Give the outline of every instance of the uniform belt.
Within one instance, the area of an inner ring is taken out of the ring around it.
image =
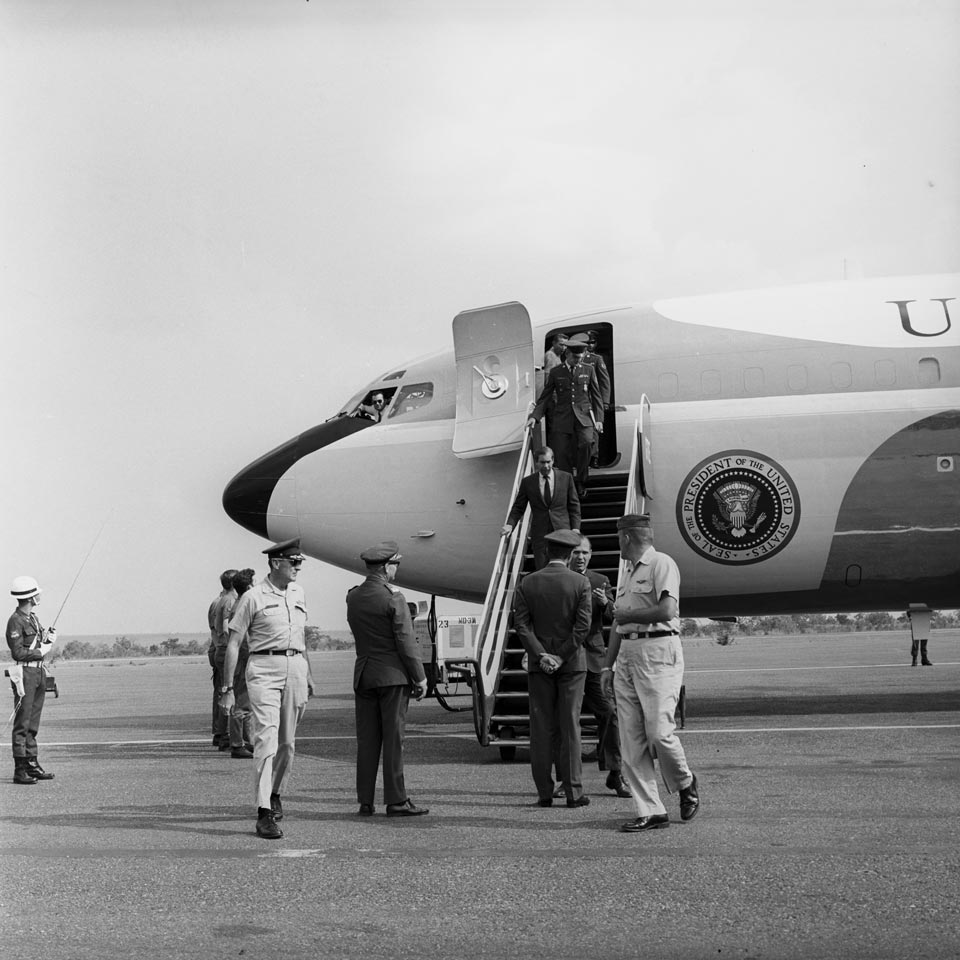
[[[278,649],[254,651],[249,651],[249,656],[257,656],[266,655],[291,657],[300,655],[303,651],[286,648],[287,649]]]
[[[24,667],[30,667],[39,668],[43,666],[43,662],[39,660],[32,661],[21,661],[17,662],[19,666]]]
[[[629,639],[627,640],[637,639],[652,638],[668,636],[676,636],[679,634],[675,631],[652,631],[650,632],[638,632],[624,633],[619,635],[621,639]]]

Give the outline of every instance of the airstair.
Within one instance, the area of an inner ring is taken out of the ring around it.
[[[532,552],[528,542],[530,515],[529,508],[509,536],[501,539],[477,633],[476,660],[462,661],[458,666],[472,674],[473,714],[477,738],[483,746],[498,746],[502,759],[513,759],[518,747],[529,745],[529,704],[523,646],[512,626],[512,607],[516,587],[521,577],[534,569]],[[624,513],[644,512],[652,471],[649,436],[644,432],[650,405],[644,395],[633,432],[631,457],[627,470],[596,472],[590,479],[587,496],[581,501],[581,532],[590,539],[593,551],[590,568],[607,576],[612,584],[618,584],[621,568],[616,522]],[[533,470],[532,435],[527,431],[521,448],[516,475],[506,508],[508,513],[523,477]],[[594,716],[585,713],[581,720],[584,743],[597,743]],[[456,668],[459,664],[449,661],[446,666]]]

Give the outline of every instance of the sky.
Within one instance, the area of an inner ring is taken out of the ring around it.
[[[333,414],[368,381],[412,358],[452,345],[451,320],[464,309],[519,299],[536,319],[654,299],[790,283],[956,270],[960,251],[960,4],[898,0],[701,0],[666,4],[635,0],[442,0],[0,0],[0,332],[3,342],[0,584],[30,573],[45,587],[40,619],[66,635],[201,632],[222,568],[251,566],[264,573],[263,541],[232,523],[220,506],[224,486],[250,460]],[[314,625],[345,629],[344,593],[360,576],[309,560],[301,575]]]

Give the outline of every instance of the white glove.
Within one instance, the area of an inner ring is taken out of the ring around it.
[[[12,663],[6,672],[13,685],[16,692],[17,696],[22,698],[25,694],[22,676],[22,665],[18,663]]]
[[[41,642],[39,645],[39,649],[41,653],[41,656],[45,658],[49,653],[53,646],[53,642]]]
[[[57,636],[55,627],[51,627],[45,631],[43,642],[51,645],[56,642]]]

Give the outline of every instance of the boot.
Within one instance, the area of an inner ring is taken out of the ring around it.
[[[12,783],[26,785],[34,784],[38,781],[30,772],[26,758],[14,758],[15,762],[15,771]]]
[[[914,641],[911,646],[912,666],[917,666],[917,660],[919,645],[917,641]]]
[[[46,772],[39,764],[37,758],[29,758],[27,762],[27,771],[37,780],[50,780],[54,779],[54,774]]]
[[[932,662],[928,659],[927,652],[927,640],[921,640],[920,644],[921,664],[925,666],[931,666]]]

